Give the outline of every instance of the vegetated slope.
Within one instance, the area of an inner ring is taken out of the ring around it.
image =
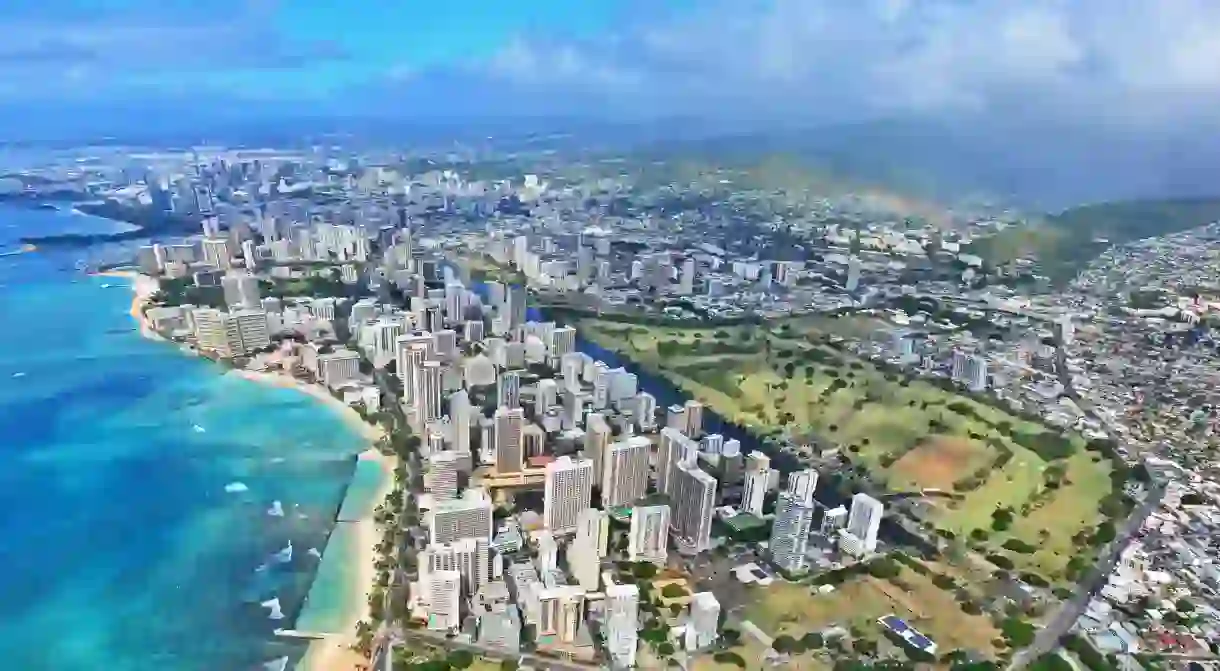
[[[1043,272],[1055,282],[1068,281],[1079,269],[1106,249],[1109,245],[1178,232],[1220,220],[1220,198],[1198,199],[1147,200],[1096,204],[1073,208],[1030,225],[1010,228],[971,244],[969,251],[994,264],[1000,264],[1023,258],[1036,259]]]

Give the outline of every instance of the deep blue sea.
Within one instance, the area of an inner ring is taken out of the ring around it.
[[[266,387],[226,375],[215,364],[182,354],[175,345],[148,341],[136,333],[128,312],[132,297],[125,280],[85,277],[71,268],[82,252],[43,252],[0,258],[0,668],[11,671],[244,671],[284,656],[299,657],[302,646],[274,640],[272,629],[292,623],[319,563],[309,548],[323,548],[354,468],[353,456],[367,445],[334,411],[292,390]],[[0,251],[11,249],[21,232],[98,231],[115,225],[108,221],[64,213],[0,208]],[[260,602],[278,598],[288,619],[275,622]],[[285,515],[267,514],[278,499]],[[291,561],[282,551],[292,543]]]

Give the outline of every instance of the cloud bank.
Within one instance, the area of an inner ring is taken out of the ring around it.
[[[34,124],[57,130],[73,124],[94,132],[123,132],[122,122],[140,128],[205,127],[209,119],[268,122],[292,115],[314,119],[471,122],[562,119],[605,121],[686,120],[702,129],[772,129],[879,120],[932,122],[942,135],[930,139],[919,127],[879,139],[867,135],[834,151],[855,157],[861,144],[885,145],[870,160],[880,166],[899,156],[925,169],[930,163],[976,168],[1007,193],[1063,185],[1063,199],[1131,193],[1195,193],[1207,190],[1220,162],[1220,1],[1208,0],[684,0],[679,4],[627,0],[615,6],[618,23],[575,39],[558,30],[504,35],[493,44],[464,44],[462,23],[441,28],[474,56],[438,64],[412,61],[412,20],[387,12],[381,27],[344,21],[343,7],[299,0],[202,3],[183,0],[116,0],[106,4],[58,1],[8,8],[0,21],[0,140]],[[291,38],[295,11],[332,11],[336,40]]]
[[[1110,124],[1159,124],[1209,120],[1220,101],[1220,3],[1210,0],[790,0],[747,2],[737,0],[712,4],[661,24],[636,26],[622,35],[581,43],[513,41],[487,66],[490,73],[506,82],[555,95],[600,93],[606,103],[621,111],[645,108],[676,113],[791,119],[845,118],[913,114],[998,114]]]

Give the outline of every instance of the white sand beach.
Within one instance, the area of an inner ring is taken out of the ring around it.
[[[368,598],[376,578],[377,546],[383,537],[371,510],[359,520],[342,523],[353,525],[356,533],[359,554],[351,588],[351,601],[346,610],[348,614],[342,634],[313,642],[298,668],[304,671],[360,671],[368,668],[369,661],[351,648],[356,643],[356,625],[368,616]],[[355,409],[333,396],[321,386],[297,379],[282,371],[258,371],[235,369],[225,373],[254,382],[299,391],[335,410],[372,445],[386,435],[379,425],[368,423]],[[145,337],[163,339],[144,318],[143,310],[150,298],[160,287],[156,279],[133,271],[107,271],[96,274],[131,280],[133,291],[131,315],[138,322]],[[393,488],[397,457],[384,455],[373,446],[358,455],[361,461],[375,461],[381,468],[383,475],[380,488],[374,498],[374,508],[382,503]]]
[[[131,281],[133,296],[130,311],[132,318],[136,320],[144,337],[156,340],[165,340],[162,336],[155,331],[145,318],[143,312],[152,295],[159,290],[159,283],[155,278],[132,271],[102,271],[94,274],[97,276],[121,278]]]
[[[343,523],[353,525],[356,532],[359,556],[357,569],[353,575],[353,587],[342,634],[312,642],[306,655],[298,666],[298,671],[360,671],[369,667],[369,661],[351,649],[357,640],[356,629],[360,621],[369,617],[368,599],[377,576],[376,563],[378,557],[376,549],[382,538],[382,534],[370,511],[358,521]],[[393,488],[393,473],[396,466],[397,457],[383,455],[373,447],[358,455],[359,459],[377,462],[381,467],[383,474],[382,483],[374,498],[374,508],[386,499]]]

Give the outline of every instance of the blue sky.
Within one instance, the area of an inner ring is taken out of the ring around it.
[[[1220,3],[1215,0],[535,0],[426,0],[8,0],[0,17],[0,111],[17,120],[21,110],[172,110],[190,107],[193,113],[252,110],[308,109],[331,114],[386,114],[585,115],[615,118],[684,115],[714,119],[801,123],[910,115],[998,115],[1096,127],[1161,129],[1213,123],[1220,103]]]

